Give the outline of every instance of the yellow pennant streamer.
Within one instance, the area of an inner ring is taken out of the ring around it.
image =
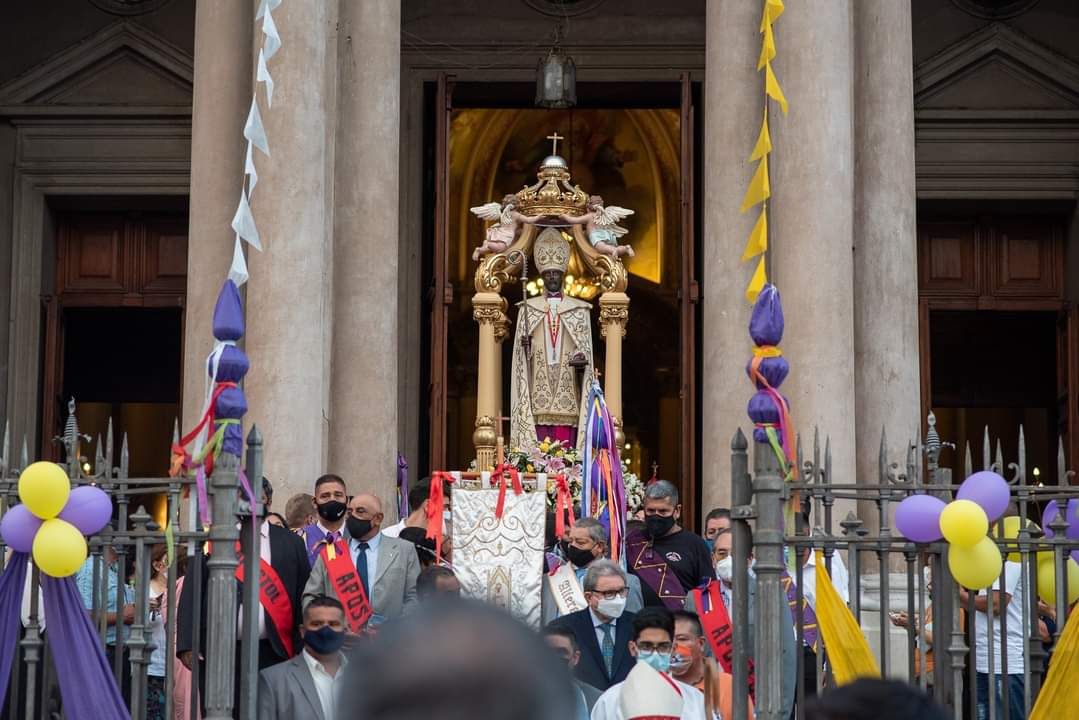
[[[745,297],[750,304],[754,303],[767,281],[765,265],[765,258],[762,256],[759,261],[756,269],[745,292]]]
[[[773,30],[771,24],[765,24],[762,29],[763,37],[761,53],[758,61],[757,70],[760,70],[776,56],[776,48]]]
[[[833,587],[820,551],[816,551],[816,584],[817,595],[815,608],[820,632],[825,644],[827,654],[837,686],[845,685],[861,677],[880,677],[881,673],[867,642],[851,612]]]
[[[785,8],[782,0],[765,0],[764,9],[761,24],[761,32],[764,32],[765,27],[770,25],[776,21],[784,11]]]
[[[1079,704],[1079,683],[1074,682],[1079,673],[1079,611],[1073,609],[1053,654],[1046,679],[1029,716],[1029,720],[1052,720],[1069,716]]]
[[[757,204],[762,202],[770,197],[770,187],[768,173],[768,159],[765,155],[760,161],[744,197],[741,208],[741,212],[744,213],[750,208]]]
[[[760,215],[752,230],[744,250],[741,261],[745,262],[767,251],[768,238],[767,221],[767,212],[766,208],[762,208]]]
[[[761,159],[764,156],[771,152],[772,148],[769,129],[767,108],[766,107],[760,132],[754,148],[749,160],[754,161]]]
[[[788,113],[788,103],[775,76],[770,63],[766,63],[765,68],[766,79],[765,86],[766,95],[778,102],[784,114]]]

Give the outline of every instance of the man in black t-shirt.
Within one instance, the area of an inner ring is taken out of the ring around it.
[[[679,524],[681,508],[677,489],[668,481],[658,479],[647,486],[644,499],[645,531],[630,534],[627,540],[627,565],[641,580],[643,599],[646,606],[663,605],[672,610],[681,609],[690,590],[715,578],[708,547],[702,538],[683,529]]]

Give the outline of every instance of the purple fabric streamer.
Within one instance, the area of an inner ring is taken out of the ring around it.
[[[229,345],[224,347],[219,359],[216,380],[218,382],[238,382],[245,376],[249,369],[249,361],[245,353],[237,347]],[[213,369],[208,362],[207,373],[211,374]]]
[[[397,459],[397,485],[398,507],[398,520],[402,521],[409,515],[408,494],[408,463],[402,454],[398,452]]]
[[[54,578],[42,573],[40,577],[50,645],[66,718],[70,720],[130,720],[130,715],[88,614],[72,577]],[[16,615],[20,605],[15,603]]]
[[[758,370],[772,388],[776,388],[782,384],[786,378],[789,372],[789,364],[783,356],[776,357],[766,357],[761,359]],[[752,361],[746,365],[746,373],[759,390],[762,386],[759,381],[753,379],[750,370]]]
[[[215,417],[218,419],[239,419],[243,417],[247,410],[246,398],[242,390],[237,387],[228,387],[223,390],[216,401],[215,410]]]
[[[245,330],[243,309],[238,288],[232,280],[226,280],[219,293],[213,316],[213,336],[220,341],[237,341],[243,336]]]
[[[0,700],[6,698],[11,668],[18,646],[21,630],[21,606],[28,566],[29,554],[20,552],[14,552],[0,577]]]
[[[779,293],[774,284],[768,283],[762,289],[753,307],[749,325],[749,334],[755,345],[760,346],[774,346],[779,344],[782,339],[784,328],[784,318]]]

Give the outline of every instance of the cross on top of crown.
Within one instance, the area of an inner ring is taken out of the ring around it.
[[[557,155],[557,145],[559,140],[564,140],[565,138],[558,135],[557,131],[552,135],[545,138],[553,141],[553,145],[552,150],[552,155]]]

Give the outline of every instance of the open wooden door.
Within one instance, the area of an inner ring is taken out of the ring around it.
[[[1064,448],[1066,469],[1075,470],[1079,460],[1079,309],[1071,305],[1060,312],[1058,320],[1057,349],[1057,403],[1058,431]],[[1059,482],[1064,485],[1069,482],[1069,478],[1060,477]],[[1073,475],[1070,482],[1076,482]]]
[[[449,252],[449,131],[452,109],[452,88],[448,76],[443,73],[438,76],[435,108],[435,224],[432,275],[428,293],[431,316],[429,411],[430,429],[429,461],[431,469],[443,469],[446,461],[447,357],[448,312],[453,300],[453,288],[449,280],[448,256]]]
[[[698,514],[696,485],[697,471],[696,415],[697,411],[696,370],[696,312],[699,299],[699,286],[695,277],[694,132],[693,88],[690,73],[682,73],[681,81],[680,133],[681,137],[681,239],[682,253],[680,295],[681,375],[681,395],[682,435],[680,488],[682,499],[682,517],[696,523]]]

